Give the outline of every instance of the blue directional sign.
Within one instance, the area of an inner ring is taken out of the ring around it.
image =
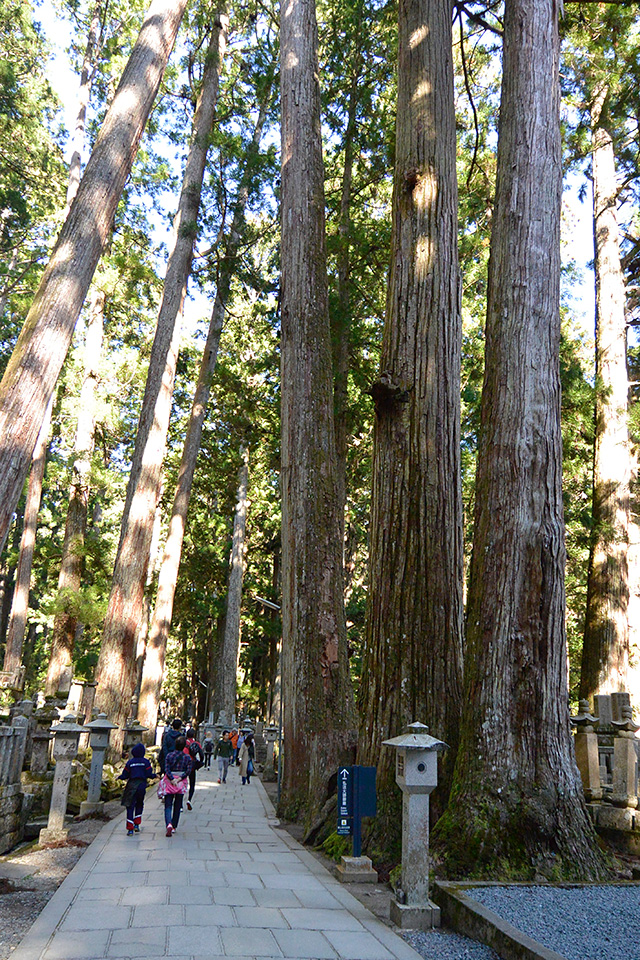
[[[355,765],[350,767],[340,767],[338,773],[338,816],[337,831],[338,835],[352,835],[353,857],[361,857],[361,817],[366,816],[376,816],[376,768]]]

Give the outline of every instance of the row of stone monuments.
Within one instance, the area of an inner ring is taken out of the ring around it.
[[[8,726],[0,724],[0,853],[6,852],[22,839],[27,819],[41,807],[48,816],[46,826],[39,833],[40,842],[56,842],[67,836],[65,820],[72,777],[79,753],[91,748],[91,757],[86,798],[79,805],[80,816],[101,811],[101,795],[105,755],[111,731],[118,728],[102,714],[85,724],[85,716],[91,716],[96,683],[79,683],[66,702],[51,698],[44,700],[40,708],[31,700],[23,700],[10,707]],[[130,748],[146,729],[133,720],[125,728],[125,749]],[[85,777],[80,777],[83,788]],[[70,707],[74,712],[64,713]]]
[[[623,846],[640,853],[640,815],[638,811],[638,762],[640,755],[640,741],[637,736],[640,725],[634,723],[629,692],[594,696],[594,715],[591,714],[588,700],[580,701],[578,714],[571,718],[575,731],[575,753],[589,810],[597,828],[604,832],[622,832]]]

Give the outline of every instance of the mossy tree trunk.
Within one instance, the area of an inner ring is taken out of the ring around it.
[[[392,256],[380,375],[372,390],[376,408],[371,526],[370,589],[365,641],[361,695],[360,762],[378,765],[379,815],[368,846],[378,857],[392,857],[401,834],[400,793],[395,783],[393,751],[380,747],[383,740],[400,733],[414,719],[428,724],[431,733],[449,743],[449,772],[444,771],[443,784],[446,793],[455,754],[461,705],[463,598],[463,558],[460,435],[461,310],[457,241],[457,191],[450,0],[401,0],[399,7],[398,95],[392,238]]]
[[[284,815],[314,815],[328,798],[330,776],[347,755],[350,737],[355,743],[353,703],[348,671],[333,404],[332,372],[326,263],[324,176],[321,138],[315,0],[281,0],[282,183],[281,303],[282,319],[281,381],[282,385],[282,456],[283,682],[285,747],[285,766],[281,808]]]
[[[569,724],[564,618],[564,528],[562,499],[559,356],[560,330],[559,304],[561,177],[558,8],[556,0],[507,0],[505,7],[503,69],[497,165],[497,183],[490,256],[484,378],[476,485],[475,529],[468,598],[464,693],[460,743],[449,804],[432,837],[450,875],[597,878],[606,871],[587,813],[572,746]]]

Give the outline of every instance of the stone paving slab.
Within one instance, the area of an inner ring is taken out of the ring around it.
[[[419,955],[389,927],[376,918],[280,826],[260,781],[243,786],[235,775],[220,786],[212,771],[199,771],[193,812],[183,811],[176,836],[165,837],[163,808],[152,791],[148,794],[140,835],[126,836],[124,815],[106,825],[61,885],[12,956],[12,960],[138,960],[217,958],[228,960],[419,960]]]

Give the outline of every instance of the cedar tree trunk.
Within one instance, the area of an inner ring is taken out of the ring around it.
[[[215,19],[199,96],[193,120],[191,141],[178,208],[173,225],[173,244],[169,257],[136,440],[100,654],[96,673],[98,706],[113,721],[123,725],[128,716],[136,683],[135,663],[137,633],[141,623],[154,520],[160,497],[163,459],[170,416],[184,302],[193,255],[203,179],[218,93],[221,67],[226,45],[229,21],[225,11],[219,11]]]
[[[441,773],[441,795],[446,795],[456,751],[461,703],[463,607],[463,556],[460,433],[461,312],[457,240],[457,186],[450,0],[401,0],[399,8],[399,56],[391,267],[379,381],[372,388],[376,412],[374,442],[369,599],[362,673],[370,679],[361,691],[360,762],[378,765],[379,817],[373,828],[373,844],[390,855],[401,836],[400,794],[395,782],[393,752],[380,747],[382,741],[402,732],[407,722],[424,721],[433,735],[449,743],[448,765]]]
[[[628,615],[629,593],[628,566],[630,478],[631,470],[627,419],[628,385],[626,353],[625,283],[621,264],[617,215],[617,188],[613,142],[607,127],[607,86],[603,84],[596,94],[592,110],[592,154],[596,298],[596,393],[593,483],[593,531],[590,552],[586,616],[579,697],[588,698],[596,694],[626,690],[629,659],[629,632]]]
[[[564,528],[562,498],[559,359],[560,327],[559,304],[561,177],[558,10],[556,0],[507,0],[505,7],[503,67],[495,205],[490,255],[484,380],[476,484],[475,527],[468,602],[464,705],[459,749],[448,808],[432,834],[435,847],[443,854],[449,875],[595,878],[603,875],[604,861],[587,815],[569,727],[564,618]]]
[[[105,293],[95,289],[90,317],[86,332],[84,377],[79,399],[74,455],[69,501],[58,584],[58,604],[63,606],[54,619],[52,646],[44,694],[54,696],[60,688],[60,680],[70,674],[78,619],[76,611],[81,582],[90,485],[91,459],[94,443],[95,419],[95,397],[103,334]]]
[[[98,43],[102,11],[102,0],[98,0],[93,9],[87,38],[87,42],[80,75],[80,85],[78,93],[78,108],[72,144],[72,154],[69,167],[69,175],[66,202],[65,218],[77,192],[81,177],[82,154],[85,143],[86,115],[89,102],[94,71],[94,60]]]
[[[242,448],[241,453],[242,460],[238,478],[238,494],[234,517],[233,536],[228,584],[224,637],[215,664],[215,680],[212,703],[215,718],[222,709],[230,719],[235,713],[238,656],[240,639],[240,620],[245,559],[245,540],[248,486],[248,450]]]
[[[68,350],[76,323],[99,259],[110,234],[115,211],[130,171],[188,0],[153,0],[91,155],[77,193],[43,276],[15,348],[0,384],[0,551],[4,544],[46,410]]]
[[[283,679],[285,746],[285,765],[281,810],[284,816],[295,817],[304,810],[310,819],[328,798],[330,777],[346,757],[355,722],[348,669],[343,598],[342,550],[337,486],[324,218],[324,176],[321,141],[315,0],[281,0],[282,191],[281,196],[282,433]]]
[[[167,538],[159,574],[156,600],[146,648],[138,710],[138,720],[149,729],[148,736],[150,743],[155,733],[163,676],[166,648],[171,620],[192,485],[218,350],[237,252],[244,236],[243,221],[252,173],[252,161],[257,153],[272,94],[273,75],[270,71],[249,150],[224,256],[219,268],[217,289],[183,449]]]
[[[45,416],[33,455],[31,470],[27,490],[23,529],[20,544],[20,550],[11,610],[8,626],[3,670],[14,673],[20,667],[26,626],[33,559],[37,528],[37,520],[40,506],[46,462],[46,455],[52,416],[53,398],[52,394]]]

